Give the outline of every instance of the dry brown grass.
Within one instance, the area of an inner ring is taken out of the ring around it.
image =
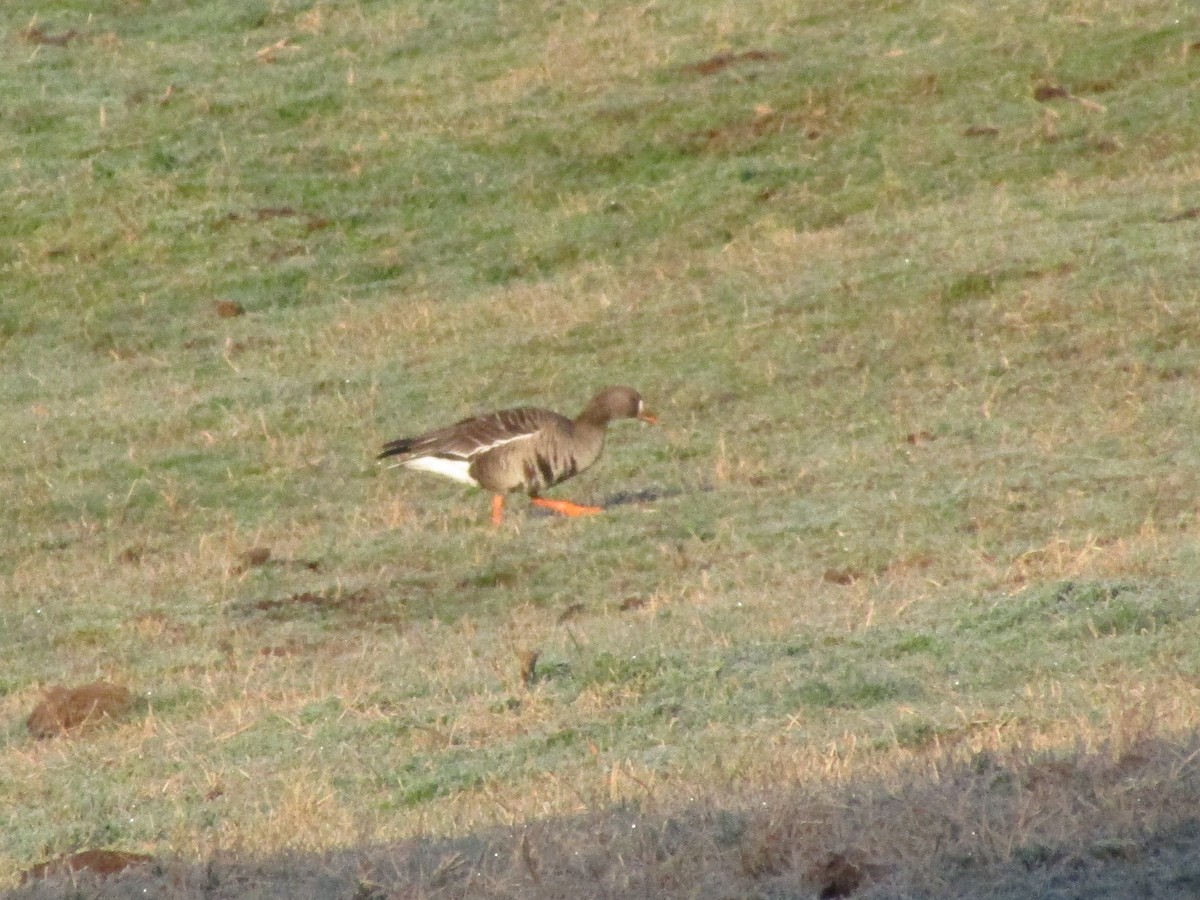
[[[1194,739],[1145,738],[1148,717],[1132,710],[1114,727],[1108,742],[1048,754],[1022,741],[1019,728],[980,730],[970,747],[932,749],[855,766],[855,751],[831,754],[807,749],[792,764],[738,777],[740,802],[730,806],[722,790],[712,797],[666,798],[644,781],[648,773],[615,766],[608,774],[609,800],[626,810],[608,814],[515,816],[512,826],[484,830],[456,840],[416,840],[385,846],[360,845],[345,853],[334,850],[357,827],[352,813],[340,808],[329,785],[305,779],[271,799],[272,812],[254,823],[271,834],[301,827],[305,837],[289,836],[289,853],[261,858],[240,852],[221,854],[202,868],[167,859],[157,870],[138,868],[108,882],[85,882],[96,896],[130,897],[148,888],[181,897],[236,890],[243,895],[308,897],[355,890],[393,897],[492,896],[532,897],[603,896],[827,896],[902,897],[980,891],[991,896],[1023,896],[1021,883],[1043,896],[1074,896],[1089,880],[1108,889],[1137,885],[1152,856],[1186,880],[1198,784]],[[56,895],[56,887],[31,884],[20,896]],[[322,834],[311,829],[318,819],[330,829]],[[304,851],[309,835],[320,852]]]
[[[1195,124],[1163,117],[1191,87],[1180,3],[1023,3],[991,10],[863,3],[845,9],[771,1],[662,7],[320,5],[129,7],[62,45],[31,43],[3,74],[15,149],[4,196],[17,247],[0,259],[12,287],[0,304],[5,431],[21,441],[3,461],[8,513],[0,525],[0,644],[13,665],[0,680],[1,884],[47,859],[98,846],[152,854],[162,865],[86,891],[221,896],[808,896],[826,889],[884,896],[955,895],[992,881],[1122,863],[1133,873],[1165,842],[1186,843],[1196,792],[1196,367],[1200,314],[1192,264]],[[640,495],[589,525],[520,515],[492,533],[479,496],[372,466],[382,438],[500,405],[538,401],[567,411],[612,380],[637,382],[664,418],[660,430],[615,430],[602,465],[576,483],[582,499]],[[132,718],[33,743],[23,725],[47,685],[105,679],[131,686],[140,701]],[[1092,105],[1036,96],[1037,85],[1058,85]],[[22,889],[30,896],[71,892],[46,881]]]

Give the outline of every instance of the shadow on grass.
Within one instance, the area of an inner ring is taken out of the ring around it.
[[[662,487],[654,486],[636,490],[624,490],[609,494],[601,500],[599,505],[605,510],[627,505],[646,505],[681,496],[690,493],[711,492],[713,487],[705,485],[695,488],[673,487]],[[543,508],[528,506],[525,514],[531,518],[551,518],[560,515]]]
[[[1119,748],[1058,754],[938,752],[913,761],[908,769],[832,785],[815,779],[747,791],[734,798],[678,804],[650,802],[592,813],[486,829],[458,838],[426,838],[323,852],[288,852],[260,859],[227,852],[206,860],[140,859],[120,874],[102,878],[86,873],[32,879],[2,896],[9,898],[97,898],[174,897],[380,900],[407,897],[746,897],[976,898],[983,900],[1156,897],[1181,898],[1200,895],[1200,738],[1194,732],[1177,740],[1147,739]]]

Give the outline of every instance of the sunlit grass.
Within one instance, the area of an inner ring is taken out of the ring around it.
[[[1083,779],[1138,741],[1158,742],[1146,762],[1178,774],[1194,729],[1198,341],[1200,317],[1193,261],[1197,121],[1183,114],[1196,78],[1195,17],[1181,2],[1011,3],[981,11],[929,3],[614,5],[333,3],[8,6],[2,15],[9,64],[0,68],[0,230],[0,421],[11,442],[0,466],[8,503],[0,522],[2,731],[0,880],[52,855],[99,845],[197,861],[222,848],[250,856],[348,847],[639,807],[666,816],[697,802],[738,808],[761,791],[924,790],[917,772],[994,753],[1017,771],[1049,754],[1078,754]],[[638,490],[653,498],[580,522],[515,513],[498,533],[486,526],[486,496],[372,463],[381,440],[498,406],[537,402],[570,413],[608,382],[635,383],[663,419],[661,428],[613,427],[602,464],[560,492],[593,503]],[[45,686],[98,678],[128,684],[146,703],[135,718],[73,739],[32,742],[22,723]],[[22,36],[34,20],[49,36],[78,29],[64,47]],[[871,853],[921,857],[880,837]],[[522,680],[519,655],[539,651],[534,678]],[[703,814],[697,841],[726,840]],[[244,316],[218,316],[217,301],[240,303]]]

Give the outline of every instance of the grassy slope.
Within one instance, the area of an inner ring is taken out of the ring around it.
[[[13,437],[0,468],[11,506],[0,524],[2,761],[0,879],[45,856],[96,844],[200,858],[216,845],[257,853],[444,832],[702,794],[730,804],[767,782],[881,777],[943,749],[1057,751],[1122,743],[1136,708],[1139,734],[1182,746],[1194,725],[1197,493],[1195,221],[1170,219],[1193,205],[1200,120],[1186,114],[1197,74],[1195,13],[1184,2],[944,4],[694,3],[673,7],[551,3],[6,4],[0,90],[2,430]],[[610,379],[638,384],[665,420],[661,430],[616,429],[604,465],[562,493],[587,499],[652,487],[666,496],[581,523],[518,516],[496,536],[484,526],[485,500],[420,477],[377,472],[369,452],[382,438],[491,406],[539,400],[569,410]],[[29,742],[22,721],[44,685],[100,676],[127,683],[147,699],[138,720],[78,741]],[[36,12],[45,30],[80,29],[66,49],[21,38]],[[527,690],[519,682],[516,653],[538,648],[543,677]],[[284,564],[239,570],[240,553],[264,545]],[[765,51],[709,73],[694,66],[725,52]],[[1032,99],[1041,84],[1064,84],[1086,102]],[[219,319],[216,300],[241,302],[245,317]]]

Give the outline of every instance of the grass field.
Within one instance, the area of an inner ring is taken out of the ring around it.
[[[1195,254],[1200,223],[1200,12],[1183,0],[743,2],[243,2],[12,0],[0,7],[0,431],[9,438],[0,466],[0,887],[28,896],[67,896],[62,881],[15,886],[35,862],[94,847],[154,855],[155,869],[95,888],[123,897],[166,885],[181,896],[810,896],[844,886],[857,896],[1021,896],[1034,879],[1148,867],[1166,897],[1200,883],[1196,864],[1147,847],[1195,847],[1200,669],[1200,305]],[[637,385],[662,426],[614,425],[600,466],[554,494],[611,505],[604,516],[575,521],[534,515],[517,498],[502,529],[487,526],[487,496],[373,462],[380,442],[491,408],[536,402],[570,413],[608,382]],[[132,715],[63,737],[33,740],[24,721],[47,687],[100,679],[128,686],[139,699]]]

